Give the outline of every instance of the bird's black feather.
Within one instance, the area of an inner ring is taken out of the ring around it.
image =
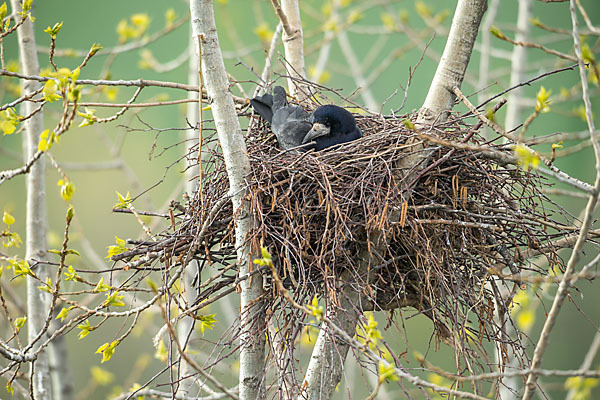
[[[313,141],[315,143],[313,147],[317,151],[361,138],[364,135],[356,123],[354,116],[349,112],[343,108],[335,105],[323,105],[316,109],[311,116],[311,121],[314,127],[307,134],[303,140],[303,144]]]
[[[269,94],[265,94],[262,96],[258,96],[250,100],[250,103],[256,112],[264,119],[268,122],[271,123],[273,116],[273,95]]]
[[[298,105],[288,105],[285,88],[276,85],[273,90],[273,94],[267,94],[256,97],[249,102],[258,114],[271,124],[271,129],[275,135],[281,148],[286,150],[304,145],[300,150],[305,151],[311,149],[320,150],[354,140],[362,137],[362,132],[356,125],[354,117],[346,109],[333,105],[327,105],[321,106],[311,115]]]

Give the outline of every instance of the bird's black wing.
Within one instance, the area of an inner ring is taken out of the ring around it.
[[[309,120],[309,115],[302,107],[298,106],[289,105],[279,109],[274,113],[271,127],[273,132],[276,136],[280,147],[285,150],[295,147],[300,146],[304,137],[310,130],[312,126]]]
[[[281,86],[277,86],[273,88],[273,94],[266,94],[262,96],[254,97],[250,102],[255,111],[271,124],[271,129],[275,135],[281,148],[287,150],[301,145],[304,137],[312,127],[308,114],[301,106],[290,105],[287,101],[287,95],[285,89]]]
[[[273,106],[274,102],[273,95],[269,94],[265,94],[262,96],[258,96],[250,100],[250,104],[259,115],[264,119],[270,123],[272,123],[273,115]]]

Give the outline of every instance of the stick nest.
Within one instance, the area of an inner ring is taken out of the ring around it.
[[[299,304],[307,304],[315,294],[332,309],[340,304],[339,298],[349,287],[360,292],[363,299],[356,306],[358,310],[390,310],[411,306],[433,320],[438,336],[455,347],[471,346],[468,336],[500,341],[506,320],[510,318],[507,306],[519,285],[519,274],[525,270],[546,273],[523,256],[524,251],[536,251],[544,255],[551,266],[563,266],[551,240],[565,235],[555,220],[568,218],[543,195],[542,190],[548,183],[533,169],[525,169],[503,161],[515,158],[508,146],[485,142],[474,127],[464,124],[459,117],[425,132],[407,129],[404,117],[358,116],[357,123],[364,133],[362,139],[326,151],[301,153],[282,152],[267,124],[255,117],[251,119],[247,134],[247,149],[252,171],[247,177],[248,196],[254,228],[248,238],[256,255],[260,246],[267,247],[273,258],[278,277]],[[185,215],[176,233],[147,249],[161,255],[162,260],[182,260],[184,254],[201,261],[201,265],[225,265],[235,260],[234,212],[230,201],[221,201],[228,195],[229,185],[223,157],[217,146],[202,149],[203,165],[200,189],[185,207]],[[267,271],[266,276],[267,300],[273,308],[286,303]],[[218,286],[231,285],[234,278],[223,275],[200,293],[199,301],[215,292]],[[407,165],[407,156],[427,155],[420,165]],[[223,206],[208,213],[219,200]],[[500,313],[500,324],[494,317],[494,312]],[[198,240],[203,224],[206,233]]]

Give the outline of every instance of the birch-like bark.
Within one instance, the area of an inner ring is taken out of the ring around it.
[[[488,0],[458,0],[445,48],[424,102],[418,113],[416,123],[418,129],[426,130],[435,123],[443,123],[447,118],[454,105],[456,97],[452,89],[455,85],[460,88],[464,78],[478,33],[482,18],[487,8]],[[405,157],[401,160],[399,167],[410,171],[405,180],[409,183],[419,170],[422,163],[429,158],[430,153],[418,151],[424,146],[417,143],[413,148],[413,154]]]
[[[523,46],[514,46],[511,61],[510,88],[525,80],[525,69],[527,61],[527,47]],[[504,126],[507,131],[511,130],[517,126],[521,121],[520,116],[521,106],[520,99],[522,98],[523,88],[518,88],[508,93],[507,111]],[[529,32],[532,4],[532,0],[520,0],[518,3],[518,14],[516,35],[515,40],[521,42],[527,42],[529,38]]]
[[[74,383],[69,362],[68,345],[65,336],[58,335],[53,341],[49,349],[49,361],[51,374],[52,386],[53,400],[72,400],[74,397]],[[54,310],[55,315],[50,325],[51,333],[60,328],[63,324],[55,318],[58,314],[58,310]]]
[[[236,225],[236,244],[240,276],[247,276],[252,265],[250,244],[246,240],[252,226],[249,205],[245,197],[249,193],[244,180],[251,170],[245,143],[237,116],[227,76],[216,30],[212,0],[191,0],[190,5],[194,38],[200,41],[200,55],[204,85],[211,103],[212,112],[228,175]],[[263,295],[262,280],[261,275],[255,275],[241,283],[240,356],[239,396],[243,400],[261,398],[263,393],[265,335],[261,328],[265,319],[265,311],[259,298]]]
[[[336,336],[334,331],[327,325],[323,323],[316,341],[302,387],[301,397],[310,400],[330,399],[341,379],[344,371],[344,363],[348,353],[350,344]],[[351,337],[353,337],[361,314],[358,310],[361,300],[361,290],[354,287],[341,287],[339,293],[340,306],[327,316],[333,323]],[[354,274],[348,272],[343,274],[340,281],[347,282],[355,279]]]
[[[45,158],[43,154],[26,176],[27,207],[26,218],[26,260],[34,259],[42,261],[36,273],[45,282],[47,275],[43,262],[47,259],[46,236],[47,225],[45,181]],[[42,328],[48,312],[48,306],[45,293],[38,288],[39,282],[28,275],[27,280],[27,319],[28,341],[34,340]],[[32,22],[28,19],[17,31],[21,71],[25,74],[39,76],[40,72],[33,26]],[[46,350],[41,350],[31,370],[33,374],[33,391],[32,396],[37,399],[51,399],[52,395],[48,356]],[[24,122],[23,143],[24,159],[28,160],[37,152],[39,137],[43,129],[43,114],[40,112]],[[41,83],[34,81],[23,81],[23,96],[39,89]],[[35,110],[37,104],[30,102],[24,102],[20,110],[21,115],[27,116]],[[19,0],[10,0],[13,11],[21,11],[21,5]]]
[[[420,110],[417,122],[422,125],[445,121],[454,104],[456,97],[452,90],[454,86],[461,87],[477,36],[482,17],[487,8],[488,0],[459,0],[455,12],[446,45],[424,103]]]
[[[193,368],[182,356],[180,362],[179,375],[180,383],[176,394],[183,397],[189,397],[195,381],[193,374]],[[182,277],[184,291],[183,295],[185,304],[189,306],[195,302],[195,292],[192,284],[195,276],[198,272],[198,261],[192,260],[186,267]],[[199,85],[199,66],[198,57],[196,47],[197,45],[190,25],[190,34],[188,48],[189,55],[188,68],[188,76],[187,83],[190,85]],[[197,153],[193,153],[189,157],[187,168],[184,174],[185,184],[185,191],[192,199],[197,188],[197,180],[192,178],[198,175],[200,166],[196,164],[197,157]],[[179,322],[177,328],[177,333],[179,340],[184,350],[187,348],[194,335],[194,326],[192,317],[186,317]],[[186,120],[195,127],[195,123],[200,121],[200,108],[203,104],[191,102],[187,104],[186,111]],[[188,143],[192,144],[199,141],[199,132],[194,129],[190,129],[185,135]],[[199,99],[198,92],[189,91],[188,94],[188,99]],[[191,378],[184,379],[182,378],[189,376]],[[186,153],[189,149],[183,149]]]
[[[525,68],[527,61],[527,48],[524,46],[514,46],[511,59],[510,88],[525,80]],[[504,125],[507,131],[512,129],[518,125],[521,117],[521,108],[522,88],[518,88],[508,93],[507,111]],[[532,3],[532,0],[520,0],[518,8],[517,27],[515,41],[528,42]],[[499,386],[499,397],[503,400],[509,400],[516,399],[519,389],[522,385],[522,378],[514,376],[501,379],[503,384]],[[510,371],[519,369],[519,360],[511,347],[507,346],[505,350],[507,359],[506,365],[503,366],[503,370]],[[513,338],[517,334],[512,324],[507,323],[505,326],[505,332],[508,337]],[[497,359],[502,361],[502,354],[499,346],[497,349]],[[506,138],[501,139],[505,142]]]
[[[447,43],[425,101],[419,113],[417,122],[422,130],[435,122],[443,122],[447,117],[454,104],[455,96],[452,90],[454,86],[461,86],[472,52],[483,14],[487,8],[487,0],[459,0],[452,23]],[[349,345],[340,340],[336,340],[330,328],[323,325],[316,341],[303,386],[306,390],[306,398],[310,400],[329,399],[333,393],[342,376],[344,362],[348,353]],[[363,300],[359,290],[350,287],[341,290],[339,310],[330,317],[333,323],[345,331],[349,336],[353,336],[360,316],[356,309],[357,305]],[[404,166],[414,169],[429,155],[417,152],[412,156],[406,157],[403,160]],[[361,268],[366,271],[368,255],[363,254]],[[378,242],[376,236],[372,242]]]
[[[480,91],[478,95],[478,103],[483,103],[488,97],[488,91],[487,87],[489,83],[490,61],[492,44],[491,46],[491,36],[490,27],[494,24],[497,14],[498,9],[500,4],[500,0],[491,0],[486,15],[481,24],[480,42],[481,46],[479,68],[479,73],[478,88]]]
[[[301,22],[299,6],[298,0],[281,0],[281,8],[287,19],[288,27],[284,26],[282,38],[284,46],[285,56],[287,61],[291,67],[288,72],[291,77],[299,79],[304,79],[306,75],[304,60],[304,55],[303,32]],[[304,100],[304,95],[305,89],[291,79],[288,79],[288,88],[291,94],[301,100]]]

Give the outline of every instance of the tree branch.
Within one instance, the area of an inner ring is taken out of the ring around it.
[[[540,367],[545,351],[549,344],[551,332],[556,322],[558,315],[570,288],[575,267],[578,262],[590,228],[594,218],[594,214],[600,191],[600,146],[591,113],[591,105],[589,97],[589,90],[580,43],[575,0],[570,0],[570,7],[572,26],[572,32],[576,56],[579,66],[580,78],[582,86],[582,95],[585,107],[588,126],[596,160],[596,175],[593,192],[589,196],[580,232],[572,252],[559,287],[555,295],[554,300],[543,327],[538,341],[535,348],[530,368],[534,370]],[[536,389],[537,375],[533,370],[527,378],[523,400],[531,399]]]
[[[213,100],[212,111],[225,162],[233,205],[237,254],[240,275],[245,275],[252,271],[251,248],[248,238],[253,223],[248,202],[246,198],[248,193],[245,178],[250,172],[250,165],[244,140],[235,107],[233,97],[229,90],[229,82],[225,68],[215,24],[212,0],[191,0],[190,5],[194,37],[198,39],[202,77],[209,97]],[[258,399],[263,393],[265,335],[263,331],[253,332],[255,326],[265,319],[265,310],[260,299],[263,294],[262,278],[259,274],[241,284],[240,351],[240,400]]]

